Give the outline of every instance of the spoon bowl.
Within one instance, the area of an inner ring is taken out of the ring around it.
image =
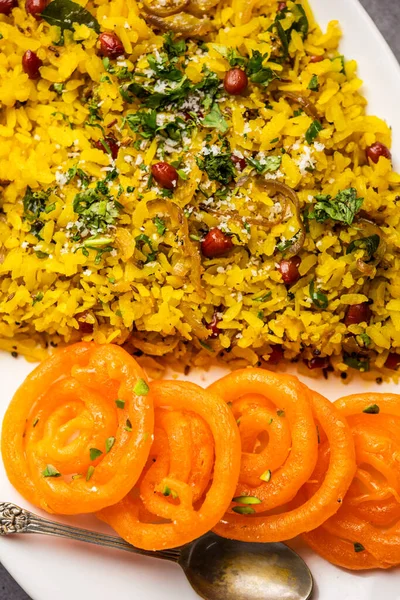
[[[223,538],[211,532],[183,547],[156,551],[149,551],[134,547],[121,538],[79,528],[46,519],[8,502],[0,502],[0,536],[15,534],[40,534],[84,542],[174,562],[180,565],[193,589],[205,600],[307,600],[311,597],[313,586],[313,578],[306,564],[297,554],[283,543],[256,543],[235,541]]]
[[[312,575],[304,561],[292,550],[283,543],[254,543],[229,540],[210,532],[187,546],[182,547],[178,561],[195,591],[205,600],[306,600],[311,597],[313,586]]]

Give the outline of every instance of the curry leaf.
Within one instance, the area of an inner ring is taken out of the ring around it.
[[[54,0],[48,4],[41,14],[41,16],[45,21],[51,25],[60,27],[62,33],[66,30],[73,30],[74,23],[81,25],[85,25],[93,30],[97,33],[100,33],[100,25],[96,19],[88,10],[71,0]]]
[[[374,235],[355,240],[351,242],[347,248],[346,254],[349,254],[356,250],[361,249],[365,250],[371,259],[379,247],[380,241],[380,236],[376,234],[372,234]]]
[[[317,203],[315,205],[313,211],[309,213],[308,218],[310,219],[314,219],[318,222],[322,223],[329,219],[351,225],[357,212],[359,211],[363,203],[363,198],[358,198],[356,188],[348,188],[338,193],[334,199],[329,195],[320,195],[316,196]]]
[[[306,140],[308,144],[310,144],[315,140],[319,133],[323,128],[322,124],[317,120],[314,120],[306,132],[305,135]]]
[[[314,279],[312,279],[309,285],[309,293],[313,303],[317,308],[322,309],[326,309],[328,305],[328,300],[327,296],[320,291],[319,290],[315,290],[315,283]]]
[[[282,160],[282,156],[269,156],[259,160],[251,158],[248,158],[247,161],[250,165],[256,169],[257,173],[262,174],[269,172],[273,172],[279,169],[281,165]]]

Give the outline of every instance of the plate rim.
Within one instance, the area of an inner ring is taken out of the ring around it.
[[[393,74],[393,86],[398,86],[400,92],[400,63],[377,25],[359,0],[346,0],[348,5],[351,5],[351,9],[358,14],[359,21],[358,25],[360,29],[365,27],[368,29],[368,33],[374,35],[374,40],[370,45],[379,47],[379,57],[386,58],[389,62],[389,68]],[[6,543],[3,549],[0,543],[0,562],[4,568],[25,593],[29,596],[31,600],[43,600],[43,597],[31,585],[27,579],[21,579],[19,572],[15,567],[12,562],[7,560]],[[313,12],[318,12],[318,3],[329,2],[333,0],[308,0]],[[363,73],[364,69],[358,69],[363,80],[363,89],[368,86],[368,76]],[[400,153],[396,153],[394,157],[395,163],[400,164]],[[399,131],[395,141],[400,150],[400,126]],[[0,365],[2,361],[2,353],[0,353]],[[368,92],[365,93],[369,104]],[[343,23],[338,18],[340,25]],[[355,56],[349,56],[351,60]],[[321,21],[317,18],[318,23]],[[378,117],[380,115],[378,110]]]

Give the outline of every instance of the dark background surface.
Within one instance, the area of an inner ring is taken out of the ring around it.
[[[399,61],[400,61],[400,0],[359,0],[367,10],[390,45]],[[29,598],[7,572],[0,563],[0,600],[30,600]]]

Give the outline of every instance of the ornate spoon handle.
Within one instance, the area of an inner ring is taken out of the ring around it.
[[[138,554],[177,562],[180,556],[180,550],[176,549],[157,551],[150,551],[142,550],[133,546],[126,542],[121,538],[59,523],[38,516],[12,503],[6,502],[0,502],[0,536],[4,536],[13,534],[32,533],[60,537],[93,544],[110,548],[128,551]]]

